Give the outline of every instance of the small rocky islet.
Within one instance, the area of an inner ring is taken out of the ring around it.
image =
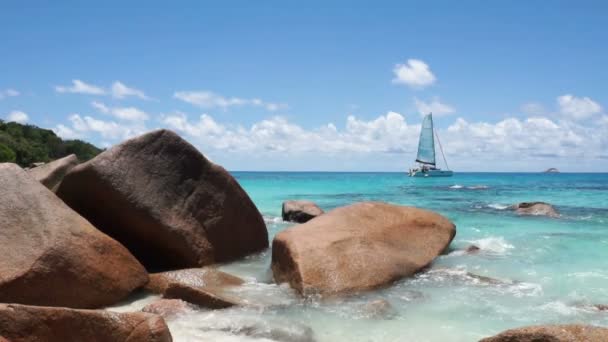
[[[238,183],[224,168],[209,161],[194,147],[171,131],[159,130],[125,141],[81,165],[73,155],[26,171],[13,163],[0,164],[0,244],[4,249],[0,261],[0,304],[0,333],[0,341],[90,341],[161,342],[173,340],[165,320],[197,306],[215,309],[247,305],[265,305],[245,300],[230,290],[243,285],[244,280],[216,269],[215,264],[239,259],[268,248],[268,233],[261,214]],[[432,211],[377,202],[362,202],[325,212],[311,201],[286,201],[282,209],[283,219],[299,223],[277,234],[273,240],[271,268],[276,282],[287,283],[302,295],[345,296],[384,286],[425,269],[448,248],[456,233],[456,226],[446,218]],[[541,326],[511,330],[483,341],[608,341],[608,329],[589,326]],[[140,312],[115,313],[103,309],[143,290],[165,298],[148,305]],[[547,203],[519,203],[512,208],[519,214],[558,217],[558,213]],[[390,311],[390,302],[378,301],[369,304],[373,311]],[[482,251],[476,246],[467,250],[471,255]],[[307,339],[314,340],[313,332],[306,332]]]

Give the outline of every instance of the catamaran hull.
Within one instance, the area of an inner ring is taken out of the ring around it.
[[[453,171],[449,170],[428,170],[424,171],[420,170],[410,170],[409,175],[411,177],[449,177],[453,176]]]

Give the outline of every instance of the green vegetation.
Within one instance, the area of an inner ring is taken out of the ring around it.
[[[52,130],[43,129],[33,125],[25,125],[13,122],[5,122],[0,119],[0,162],[13,162],[18,164],[23,167],[27,167],[36,162],[48,162],[72,154],[76,154],[80,161],[85,161],[90,159],[99,154],[102,150],[89,143],[79,140],[63,140],[57,136]]]

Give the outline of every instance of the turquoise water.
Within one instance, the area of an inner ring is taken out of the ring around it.
[[[457,173],[454,177],[428,179],[410,178],[400,173],[277,173],[236,172],[234,174],[264,215],[271,236],[290,226],[280,221],[281,202],[287,199],[305,199],[314,201],[327,210],[359,201],[373,200],[420,207],[437,211],[452,220],[457,225],[457,234],[452,244],[452,251],[436,260],[429,271],[398,282],[387,288],[348,298],[329,300],[315,298],[299,299],[288,287],[272,285],[269,269],[270,253],[266,252],[223,267],[227,271],[247,278],[257,298],[283,304],[260,310],[237,309],[198,313],[169,323],[177,342],[204,337],[229,341],[244,340],[242,335],[223,334],[244,322],[263,324],[269,332],[279,328],[290,329],[290,337],[298,336],[305,327],[310,327],[318,341],[475,341],[508,328],[532,324],[577,322],[608,326],[608,313],[593,309],[592,304],[608,303],[608,174],[525,174],[503,173]],[[561,214],[560,218],[518,216],[506,207],[522,201],[543,201],[552,203]],[[379,299],[387,300],[393,306],[389,315],[377,317],[364,308],[367,302]],[[468,255],[459,250],[472,244],[482,247],[481,254]],[[471,274],[495,278],[495,282],[487,282]]]

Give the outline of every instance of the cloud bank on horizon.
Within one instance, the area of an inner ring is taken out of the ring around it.
[[[151,100],[144,92],[118,81],[107,87],[98,86],[74,78],[70,86],[54,86],[57,94],[77,94],[92,97],[90,114],[71,113],[52,129],[60,136],[67,139],[82,139],[100,143],[105,147],[153,129],[164,128],[175,130],[215,161],[239,170],[276,168],[279,164],[283,170],[403,170],[413,163],[420,129],[420,115],[432,112],[443,121],[450,123],[438,131],[448,158],[455,170],[497,170],[496,165],[505,170],[537,171],[549,165],[575,170],[574,164],[592,171],[594,165],[605,166],[608,159],[608,116],[601,105],[589,97],[570,94],[556,95],[554,104],[526,103],[521,106],[524,117],[511,116],[496,122],[470,121],[459,115],[455,106],[441,102],[438,96],[425,101],[413,96],[412,101],[418,115],[398,113],[389,109],[375,118],[366,120],[352,114],[346,115],[345,122],[329,122],[313,128],[304,127],[288,118],[291,110],[287,104],[267,101],[257,98],[227,97],[208,90],[176,90],[172,96],[155,101],[177,101],[189,104],[193,109],[187,113],[179,110],[162,113],[150,113],[133,106],[108,106],[101,100],[108,96],[117,101],[130,97],[140,100]],[[420,59],[410,59],[405,63],[394,66],[392,83],[418,89],[431,86],[438,81],[429,65]],[[227,112],[235,107],[258,107],[267,111],[269,116],[250,125],[220,121],[211,111]],[[15,109],[5,116],[6,120],[24,123],[29,121],[29,114]],[[9,89],[0,93],[4,97],[18,97],[19,91]],[[259,161],[254,167],[246,166],[253,160]],[[367,161],[358,167],[354,162]],[[200,114],[200,108],[208,111]]]

